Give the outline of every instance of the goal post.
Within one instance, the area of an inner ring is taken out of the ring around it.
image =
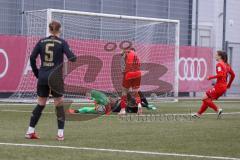
[[[179,87],[179,56],[180,50],[179,52],[180,44],[180,22],[178,19],[177,22],[175,30],[176,33],[175,38],[175,83],[176,83],[175,87],[174,91],[175,89],[174,96],[176,101],[178,101]]]
[[[158,99],[178,101],[178,68],[179,50],[180,20],[154,18],[134,16],[120,15],[77,11],[54,9],[41,10],[27,11],[25,12],[27,24],[27,39],[26,68],[29,68],[29,56],[34,46],[39,39],[49,35],[48,25],[53,19],[62,23],[62,36],[69,44],[74,53],[78,56],[77,67],[76,64],[72,64],[65,62],[65,70],[75,67],[76,70],[66,71],[67,75],[64,81],[67,89],[65,97],[75,99],[83,98],[85,96],[81,89],[93,89],[102,91],[106,93],[114,93],[118,94],[121,88],[121,83],[122,76],[120,68],[120,53],[123,48],[132,47],[136,48],[136,52],[139,56],[141,63],[141,67],[142,73],[141,90],[148,95]],[[31,70],[27,70],[22,76],[21,81],[16,92],[9,98],[16,101],[30,100],[36,98],[36,94],[35,90],[37,81],[31,72]]]

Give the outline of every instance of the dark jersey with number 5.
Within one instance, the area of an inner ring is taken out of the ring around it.
[[[41,85],[48,85],[48,81],[49,75],[53,72],[56,67],[58,67],[63,64],[64,60],[64,54],[66,55],[69,61],[76,61],[76,57],[72,52],[69,47],[68,43],[64,40],[58,37],[54,36],[49,36],[38,41],[31,54],[30,59],[30,63],[34,74],[38,79],[38,84]],[[41,65],[40,69],[38,69],[36,63],[36,59],[40,54],[41,61]]]

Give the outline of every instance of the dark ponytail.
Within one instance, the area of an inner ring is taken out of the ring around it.
[[[217,51],[218,56],[220,56],[222,60],[226,63],[228,63],[228,56],[226,52],[224,51],[218,50],[220,51]]]

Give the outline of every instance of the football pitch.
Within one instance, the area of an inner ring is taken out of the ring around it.
[[[216,103],[224,109],[224,113],[221,119],[217,119],[216,114],[209,108],[206,114],[200,119],[191,119],[190,113],[196,112],[201,104],[201,101],[181,101],[177,103],[158,103],[156,111],[143,111],[149,115],[138,116],[130,115],[121,118],[116,115],[103,116],[87,121],[67,121],[65,131],[65,141],[61,142],[55,140],[57,128],[54,108],[50,105],[46,107],[37,127],[37,132],[42,139],[36,140],[28,140],[23,138],[28,125],[33,105],[20,105],[0,104],[0,160],[42,160],[46,159],[57,160],[119,160],[157,160],[161,159],[168,160],[194,160],[198,159],[203,160],[214,159],[235,160],[240,159],[240,101],[236,102],[230,101]]]

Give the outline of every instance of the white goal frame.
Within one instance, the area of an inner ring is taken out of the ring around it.
[[[44,10],[39,10],[25,11],[25,13],[31,13],[39,11],[43,11],[47,12],[47,21],[46,32],[46,36],[49,36],[50,32],[49,34],[48,24],[52,21],[52,17],[53,13],[61,13],[73,15],[93,16],[109,18],[123,19],[136,20],[146,21],[157,22],[170,23],[174,23],[175,25],[175,54],[174,52],[175,58],[175,77],[174,81],[175,81],[173,88],[174,88],[174,102],[177,102],[178,100],[179,86],[179,65],[179,55],[180,35],[180,20],[167,19],[157,18],[142,17],[136,16],[119,15],[113,14],[98,13],[90,12],[74,11],[70,10],[52,9],[42,9]]]

